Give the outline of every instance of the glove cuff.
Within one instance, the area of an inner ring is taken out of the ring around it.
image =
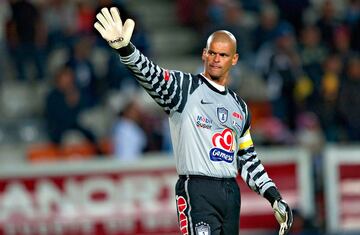
[[[129,44],[126,46],[115,50],[120,54],[121,57],[125,57],[130,55],[135,51],[135,47],[130,41]]]
[[[282,199],[281,195],[280,194],[276,187],[271,187],[267,189],[264,193],[264,197],[270,202],[271,206],[273,205],[275,201]]]

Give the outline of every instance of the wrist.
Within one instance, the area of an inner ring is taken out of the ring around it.
[[[135,51],[135,47],[130,41],[127,46],[119,48],[120,49],[116,49],[116,51],[121,55],[119,56],[125,57],[130,55]]]
[[[275,187],[271,187],[267,189],[264,193],[264,198],[265,198],[270,202],[271,206],[273,205],[275,201],[279,200],[283,199],[282,198],[277,188]]]

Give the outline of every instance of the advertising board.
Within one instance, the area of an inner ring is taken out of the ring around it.
[[[179,234],[174,193],[174,188],[177,178],[173,159],[167,155],[147,156],[139,162],[120,162],[115,160],[103,159],[83,162],[79,161],[29,165],[0,166],[0,234],[9,235],[54,235],[79,235],[84,234],[91,235],[168,234]],[[281,190],[282,194],[293,208],[299,208],[305,214],[311,214],[313,209],[308,173],[308,157],[304,151],[273,149],[260,153],[266,169]],[[245,230],[275,230],[277,226],[271,207],[267,201],[250,190],[239,177],[242,194],[241,228]]]

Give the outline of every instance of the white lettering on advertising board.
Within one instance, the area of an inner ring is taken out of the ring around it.
[[[103,176],[91,176],[85,177],[81,180],[64,176],[60,184],[50,179],[34,179],[34,189],[28,189],[22,180],[8,181],[4,189],[0,194],[0,222],[4,227],[6,234],[14,234],[18,233],[25,234],[53,234],[56,230],[59,235],[67,231],[74,233],[78,231],[90,234],[94,223],[100,220],[108,231],[131,231],[136,227],[135,222],[140,221],[143,227],[149,230],[176,226],[176,209],[173,189],[177,178],[176,173],[165,173],[167,174],[146,175],[127,175],[119,179]]]

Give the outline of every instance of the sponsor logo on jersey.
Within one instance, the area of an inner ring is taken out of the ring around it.
[[[185,211],[187,208],[187,203],[184,197],[182,196],[176,196],[177,209],[178,213],[179,225],[181,233],[181,234],[186,235],[188,235],[188,219],[185,213]]]
[[[218,108],[217,109],[217,115],[218,119],[222,124],[226,122],[228,118],[228,110],[226,108],[222,107]]]
[[[206,101],[202,99],[201,100],[201,104],[214,104],[212,102]]]
[[[196,235],[211,235],[211,232],[209,224],[202,222],[198,223],[195,226]]]
[[[243,120],[243,116],[239,113],[238,112],[234,112],[233,111],[232,116],[238,119]]]
[[[212,125],[212,120],[208,118],[201,115],[198,115],[196,121],[196,126],[201,128],[210,129],[211,129]]]
[[[224,161],[228,163],[232,163],[234,159],[234,146],[233,148],[234,142],[234,138],[231,129],[227,128],[220,133],[217,133],[213,135],[212,139],[212,143],[214,147],[209,151],[210,160],[215,161]]]

